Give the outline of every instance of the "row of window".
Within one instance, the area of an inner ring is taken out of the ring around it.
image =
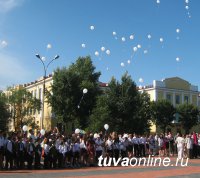
[[[41,100],[42,98],[42,90],[43,89],[39,88],[39,92],[37,96],[37,89],[31,91],[32,96],[37,98]]]
[[[175,95],[175,104],[181,104],[181,100],[180,97],[182,96],[178,95]],[[171,102],[172,100],[172,95],[171,94],[167,94],[166,97],[167,100]],[[188,105],[189,101],[189,97],[185,95],[184,98],[184,103],[187,103]]]

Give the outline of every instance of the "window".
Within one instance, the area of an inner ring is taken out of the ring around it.
[[[170,103],[171,101],[171,95],[169,94],[166,95],[166,101],[167,99]]]
[[[176,95],[176,104],[180,104],[180,95]]]
[[[188,96],[184,96],[184,102],[188,104],[189,100],[189,97]]]
[[[37,95],[37,90],[35,90],[34,92],[34,96],[36,99]]]
[[[39,92],[39,100],[41,100],[42,94],[42,89],[40,87]]]

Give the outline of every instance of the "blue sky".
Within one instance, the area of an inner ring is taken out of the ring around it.
[[[199,22],[200,13],[199,9],[200,5],[200,0],[189,0],[188,4],[183,0],[160,0],[159,4],[154,0],[0,0],[0,87],[1,89],[14,84],[21,84],[36,80],[43,75],[43,69],[39,60],[35,56],[35,52],[45,57],[47,62],[57,54],[61,57],[48,68],[48,74],[58,67],[68,66],[80,56],[90,55],[93,61],[97,71],[101,71],[102,74],[100,80],[107,83],[113,76],[119,79],[126,70],[138,85],[145,85],[152,84],[153,79],[160,80],[164,78],[177,76],[189,81],[191,83],[200,87],[200,79],[198,74],[200,63],[199,53],[200,51],[200,20]],[[109,56],[100,50],[102,46],[111,51]],[[140,44],[142,46],[135,53],[132,49]],[[99,51],[99,56],[95,56],[95,51]],[[134,35],[134,39],[130,40],[130,35]],[[94,30],[90,30],[90,26],[94,26]],[[51,44],[51,48],[47,48],[47,44]],[[181,29],[178,34],[175,29]],[[126,39],[124,42],[120,39],[123,37]],[[141,77],[144,82],[138,82]],[[116,37],[111,33],[116,32]],[[85,49],[80,45],[85,44]],[[152,36],[148,40],[148,34]],[[160,38],[163,38],[163,42],[160,42]],[[124,68],[120,65],[124,62]],[[184,8],[187,4],[189,9]],[[179,62],[175,61],[178,56]],[[130,64],[126,63],[130,59]]]

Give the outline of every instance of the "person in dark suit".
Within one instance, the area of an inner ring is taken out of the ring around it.
[[[17,166],[19,169],[23,169],[24,168],[25,154],[25,147],[23,141],[22,143],[22,139],[20,136],[18,139],[16,150],[17,162]]]
[[[5,146],[5,154],[6,160],[5,169],[8,169],[8,163],[10,165],[10,169],[13,169],[13,156],[14,148],[14,144],[10,136],[9,135],[7,142]]]
[[[40,169],[41,168],[40,165],[42,150],[41,144],[41,140],[39,137],[36,141],[35,146],[35,166],[34,164],[35,169]]]
[[[27,157],[28,169],[32,169],[32,167],[35,151],[35,146],[32,140],[32,138],[29,138],[29,141],[27,147]]]

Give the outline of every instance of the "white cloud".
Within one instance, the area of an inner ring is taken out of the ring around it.
[[[0,0],[0,13],[5,13],[15,8],[16,7],[21,5],[24,1],[25,0]]]
[[[21,62],[16,58],[8,54],[2,53],[0,53],[0,89],[4,89],[8,86],[10,86],[14,84],[18,84],[23,83],[29,78],[31,74]]]

